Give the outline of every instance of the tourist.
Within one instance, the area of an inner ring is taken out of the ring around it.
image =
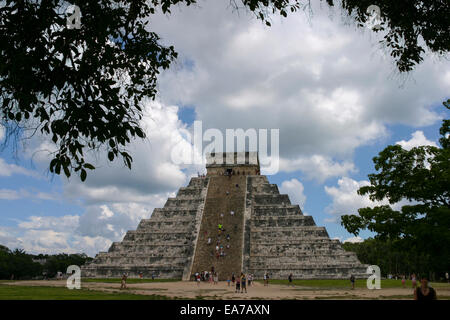
[[[222,213],[220,213],[220,217],[223,218],[224,216],[224,214]]]
[[[245,293],[247,293],[246,284],[246,277],[244,273],[241,273],[241,292],[242,294],[245,289]]]
[[[210,245],[212,241],[213,240],[209,237],[207,241],[207,244]]]
[[[428,280],[426,276],[422,276],[421,279],[421,286],[417,288],[415,288],[414,293],[414,299],[417,300],[436,300],[437,296],[435,290],[431,287],[428,286]]]
[[[447,271],[445,274],[445,277],[447,281],[448,284],[449,282],[449,274]]]
[[[247,280],[249,288],[252,284],[253,277],[252,274],[248,274],[248,279]]]
[[[234,216],[235,212],[234,211],[230,211],[230,215],[233,216]]]
[[[416,289],[416,276],[417,275],[413,274],[411,280],[412,278],[412,288],[415,289]]]
[[[355,278],[353,274],[352,274],[350,278],[350,282],[351,282],[352,289],[354,289],[355,283]]]
[[[228,242],[230,240],[230,236],[231,235],[227,234],[226,239]]]
[[[405,288],[405,275],[403,275],[402,277],[401,284],[402,282],[402,287]]]
[[[268,284],[267,277],[267,273],[268,272],[264,273],[263,280],[264,278],[264,286],[267,286]]]
[[[233,286],[235,283],[235,275],[236,274],[232,273],[232,277],[231,278]]]
[[[215,285],[218,284],[218,274],[216,271],[214,274],[214,283]]]
[[[230,277],[227,278],[227,283],[228,287],[230,287],[231,281]]]
[[[152,280],[154,280],[156,276],[155,272],[152,272]]]
[[[294,280],[292,278],[293,276],[291,272],[288,277],[289,285],[287,286],[291,286],[292,285],[293,287],[292,281]]]
[[[239,188],[239,186],[240,185],[236,184],[236,188]]]
[[[240,291],[240,279],[239,276],[236,280],[236,288],[235,293],[239,293]]]
[[[121,279],[121,285],[120,289],[125,289],[127,288],[126,284],[127,276],[124,272],[123,275]]]
[[[230,245],[228,243],[226,246],[227,249],[230,249]]]
[[[197,287],[198,286],[200,286],[201,277],[199,273],[197,271],[196,276]]]

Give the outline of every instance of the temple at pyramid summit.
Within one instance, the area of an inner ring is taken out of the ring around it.
[[[359,262],[355,254],[344,250],[338,240],[330,239],[325,227],[316,226],[312,216],[304,215],[299,206],[290,202],[288,195],[280,194],[277,185],[269,183],[267,176],[261,175],[257,152],[210,154],[207,159],[207,175],[192,178],[186,187],[181,187],[175,198],[168,198],[163,208],[156,208],[149,219],[142,219],[136,230],[128,231],[121,242],[114,242],[107,252],[99,252],[92,262],[82,267],[82,277],[120,277],[125,273],[130,277],[151,277],[153,273],[159,278],[190,280],[195,272],[210,271],[213,267],[219,276],[219,280],[226,280],[232,273],[239,274],[243,272],[253,274],[255,279],[260,279],[267,272],[271,279],[286,279],[292,273],[294,279],[348,279],[352,274],[356,277],[365,277],[366,267]]]

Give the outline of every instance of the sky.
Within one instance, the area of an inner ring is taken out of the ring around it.
[[[368,184],[367,175],[374,172],[372,158],[388,145],[399,144],[407,149],[421,145],[438,145],[439,127],[447,114],[441,103],[450,97],[450,61],[428,53],[423,62],[407,75],[399,75],[392,60],[378,42],[380,36],[364,28],[358,28],[336,8],[314,7],[313,13],[299,12],[284,18],[272,16],[272,27],[268,27],[244,10],[234,11],[226,1],[199,1],[199,5],[174,7],[171,15],[157,14],[151,17],[149,27],[160,35],[164,45],[174,45],[179,55],[177,61],[159,76],[158,95],[155,101],[145,101],[142,124],[147,134],[147,140],[134,140],[129,147],[134,160],[131,172],[120,162],[109,163],[105,154],[96,154],[92,160],[98,168],[82,183],[75,175],[69,179],[48,174],[49,152],[53,147],[48,137],[37,136],[23,144],[15,151],[11,145],[0,152],[0,243],[12,249],[21,248],[31,253],[86,253],[91,256],[108,249],[113,241],[120,241],[127,230],[134,230],[141,219],[150,217],[154,208],[159,208],[194,176],[205,169],[198,165],[178,165],[172,161],[171,152],[175,146],[192,147],[187,138],[195,120],[202,121],[203,129],[279,129],[280,165],[278,173],[268,176],[269,182],[278,184],[280,192],[288,194],[292,203],[300,205],[304,214],[311,215],[318,226],[325,226],[330,237],[345,241],[360,241],[374,235],[367,231],[361,232],[358,237],[348,233],[339,223],[340,215],[357,213],[358,208],[378,205],[357,194],[358,188]],[[0,143],[4,138],[4,129],[0,127]]]

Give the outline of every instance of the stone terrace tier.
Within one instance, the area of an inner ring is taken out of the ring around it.
[[[255,275],[256,278],[262,278],[266,271],[272,279],[286,279],[292,272],[294,279],[326,279],[349,278],[352,273],[356,277],[365,277],[366,267],[360,264],[355,254],[342,249],[339,241],[330,239],[325,228],[316,226],[312,217],[304,215],[298,205],[292,205],[287,195],[280,194],[276,185],[270,184],[265,176],[247,176],[247,185],[244,254],[244,270]]]
[[[188,186],[180,189],[175,198],[169,198],[163,208],[155,208],[150,219],[143,219],[139,224],[136,230],[127,232],[122,242],[114,242],[107,252],[100,252],[91,263],[82,268],[82,276],[87,277],[121,277],[124,272],[131,277],[138,277],[141,272],[145,278],[151,277],[153,273],[160,278],[189,278],[192,260],[201,222],[209,178],[192,178]]]

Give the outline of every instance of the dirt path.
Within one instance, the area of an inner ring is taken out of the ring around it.
[[[235,293],[232,287],[228,287],[226,282],[220,282],[216,285],[205,283],[201,283],[199,287],[193,282],[161,282],[134,284],[128,284],[128,289],[123,291],[130,293],[149,295],[156,294],[170,297],[187,298],[194,298],[201,296],[207,299],[218,299],[222,300],[233,299],[340,299],[412,299],[412,288],[386,288],[378,290],[369,290],[365,288],[347,289],[331,289],[299,287],[288,287],[285,285],[270,285],[267,287],[260,283],[254,283],[251,287],[247,288],[248,293]],[[67,281],[61,280],[38,280],[34,281],[20,281],[4,283],[10,285],[37,286],[65,286]],[[120,292],[120,283],[103,283],[89,282],[87,283],[82,283],[82,287],[87,289],[111,292]],[[450,288],[436,288],[438,296],[450,297]]]

